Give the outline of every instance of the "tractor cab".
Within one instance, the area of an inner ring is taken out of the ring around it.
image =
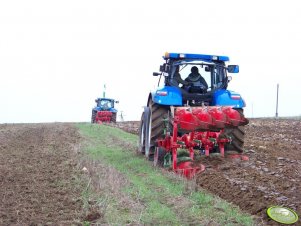
[[[189,82],[189,77],[192,73],[193,69],[197,69],[199,75],[203,77],[206,83],[204,84],[200,83],[200,87],[202,87],[199,92],[207,93],[213,91],[217,89],[226,89],[228,83],[227,72],[223,64],[219,64],[209,63],[205,63],[201,61],[187,62],[183,61],[179,61],[173,63],[170,71],[165,81],[167,85],[177,85],[178,82],[180,88],[182,88],[188,92],[193,93],[197,93],[197,89],[190,89],[195,84],[190,84],[184,85],[177,81],[177,76],[180,75],[182,80]],[[195,78],[198,79],[198,77]]]
[[[102,110],[108,110],[114,108],[114,103],[115,103],[114,99],[103,98],[99,98],[94,101],[97,103],[97,107],[98,107]]]
[[[229,57],[225,56],[221,56],[198,54],[166,53],[163,57],[165,63],[160,66],[160,73],[154,72],[153,76],[164,76],[164,84],[152,96],[155,102],[157,102],[161,104],[182,106],[186,104],[193,106],[207,105],[209,106],[222,105],[235,106],[239,108],[246,106],[239,94],[227,90],[228,84],[232,78],[228,73],[239,73],[239,65],[226,65],[226,62],[229,61]],[[197,72],[198,76],[194,76],[194,68]],[[229,98],[225,98],[226,94]]]

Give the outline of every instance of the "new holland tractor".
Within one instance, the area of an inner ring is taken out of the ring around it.
[[[243,116],[243,108],[247,105],[239,93],[227,89],[229,83],[231,79],[230,73],[239,73],[239,65],[226,65],[230,57],[224,56],[197,54],[175,53],[166,53],[163,57],[164,63],[160,67],[160,72],[154,72],[153,76],[159,76],[158,88],[148,96],[147,103],[142,114],[139,131],[139,152],[145,155],[148,160],[154,161],[154,166],[162,166],[174,169],[172,170],[191,179],[196,173],[204,171],[205,166],[201,164],[199,160],[214,153],[223,157],[227,156],[246,160],[247,156],[243,155],[244,133],[244,125],[248,124],[248,120]]]
[[[113,99],[107,98],[97,98],[95,101],[97,105],[92,109],[91,123],[113,122],[116,123],[117,110],[114,108],[114,104],[119,102]]]

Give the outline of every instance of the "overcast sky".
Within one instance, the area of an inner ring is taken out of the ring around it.
[[[241,94],[247,103],[245,114],[249,117],[261,117],[274,116],[276,107],[276,87],[279,82],[279,116],[301,116],[300,94],[301,88],[301,12],[300,2],[296,0],[286,1],[281,0],[223,1],[181,0],[149,1],[133,0],[97,1],[55,0],[49,1],[35,0],[0,1],[0,123],[35,122],[67,122],[90,121],[91,111],[95,104],[94,99],[102,96],[104,83],[107,87],[106,96],[119,100],[118,110],[123,112],[125,120],[139,120],[142,110],[142,106],[146,104],[148,93],[155,88],[157,81],[152,75],[163,61],[162,56],[166,51],[223,55],[230,56],[230,64],[240,64],[240,74],[232,74],[233,78],[228,88]]]

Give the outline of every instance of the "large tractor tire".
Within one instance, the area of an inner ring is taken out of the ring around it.
[[[245,150],[243,149],[244,143],[244,137],[245,133],[244,128],[243,126],[240,126],[236,128],[226,129],[225,128],[225,133],[229,136],[231,137],[231,143],[226,145],[225,148],[226,151],[232,151],[236,152],[241,153]]]
[[[116,121],[117,113],[115,112],[113,113],[112,114],[111,122],[116,123],[117,119]]]
[[[150,119],[147,128],[145,147],[145,152],[146,158],[150,160],[151,161],[153,161],[155,152],[156,140],[160,138],[164,138],[164,131],[166,127],[165,124],[166,124],[165,119],[167,119],[169,115],[170,107],[168,106],[164,106],[154,103],[151,99],[148,103],[148,106],[150,110]]]
[[[91,122],[91,123],[95,123],[95,122],[97,111],[93,110],[92,109]]]
[[[244,144],[244,140],[245,132],[244,126],[239,126],[235,128],[228,128],[224,130],[224,133],[228,136],[230,136],[232,141],[231,142],[230,144],[225,145],[225,151],[232,151],[236,152],[241,153],[245,150],[243,148]],[[240,113],[241,114],[243,115],[243,110],[241,109],[237,109]]]
[[[138,151],[144,155],[145,153],[145,146],[147,133],[148,127],[150,116],[150,109],[147,107],[145,107],[141,117],[139,129],[139,144]]]

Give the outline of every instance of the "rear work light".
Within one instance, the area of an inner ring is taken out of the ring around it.
[[[231,99],[238,100],[242,99],[241,98],[241,96],[239,95],[231,95]]]
[[[157,91],[156,94],[160,96],[167,96],[168,94],[168,92],[166,91]]]

